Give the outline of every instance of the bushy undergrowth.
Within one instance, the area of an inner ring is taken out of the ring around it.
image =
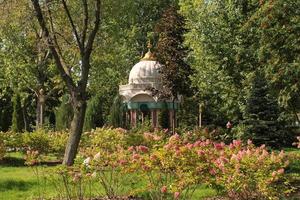
[[[279,199],[292,191],[285,171],[289,169],[289,161],[284,152],[270,151],[263,145],[258,147],[254,146],[250,140],[246,143],[236,139],[227,144],[208,139],[215,136],[207,130],[189,132],[179,135],[177,134],[170,136],[167,130],[156,130],[152,132],[129,132],[123,129],[100,128],[83,134],[80,149],[76,163],[73,167],[60,167],[54,172],[49,173],[49,177],[55,175],[60,177],[55,183],[60,190],[60,198],[73,198],[72,194],[79,198],[90,193],[89,185],[93,182],[97,182],[100,187],[92,190],[104,191],[104,195],[110,198],[118,196],[138,196],[142,194],[147,194],[147,199],[193,199],[194,191],[199,187],[205,185],[213,188],[232,199],[246,200],[251,199]],[[11,137],[13,141],[22,141],[22,144],[17,144],[23,151],[27,150],[27,165],[34,165],[39,162],[40,154],[55,153],[62,155],[67,138],[67,133],[62,132],[50,133],[41,130],[33,133],[26,133],[21,136],[9,133],[1,140],[4,145],[14,144],[6,140]]]
[[[63,131],[59,132],[51,132],[41,129],[33,132],[19,133],[8,132],[4,133],[0,132],[0,142],[2,145],[2,149],[7,152],[18,151],[22,152],[33,151],[37,151],[41,155],[45,155],[51,153],[57,155],[59,158],[63,155],[68,136],[68,133]]]
[[[290,192],[287,178],[285,175],[285,169],[289,163],[287,158],[284,152],[269,152],[265,146],[255,147],[250,140],[245,144],[238,140],[235,140],[228,144],[221,142],[216,142],[205,138],[202,133],[188,133],[181,136],[176,134],[170,137],[163,131],[140,133],[129,133],[122,129],[97,129],[92,132],[85,134],[84,138],[89,138],[90,142],[85,141],[85,145],[82,145],[79,162],[77,166],[67,169],[74,172],[79,172],[81,177],[91,178],[99,183],[104,190],[107,197],[112,198],[116,196],[133,195],[137,196],[141,193],[148,193],[148,198],[155,200],[160,199],[192,199],[195,190],[201,185],[206,185],[218,190],[221,194],[225,194],[231,199],[278,199]],[[124,187],[132,187],[130,195],[123,192]],[[139,138],[138,140],[128,142],[128,138]],[[137,182],[144,182],[144,184],[137,184]],[[71,175],[77,173],[68,172]]]
[[[1,139],[1,135],[0,137],[0,160],[2,160],[6,152],[6,151],[3,140]]]

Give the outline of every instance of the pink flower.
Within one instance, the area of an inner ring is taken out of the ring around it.
[[[134,160],[138,160],[140,157],[140,155],[135,153],[132,155],[132,157]]]
[[[135,150],[133,146],[130,146],[128,149],[128,151],[133,152]]]
[[[206,145],[209,145],[210,144],[210,140],[208,138],[205,142]]]
[[[260,149],[265,149],[266,145],[265,147],[265,144],[264,144],[260,146]]]
[[[279,174],[283,174],[284,173],[284,169],[282,168],[278,170],[277,173]]]
[[[248,145],[252,145],[252,141],[249,139],[248,138],[247,143]]]
[[[211,175],[216,175],[216,171],[214,169],[210,169],[209,172]]]
[[[151,168],[150,167],[146,165],[142,165],[142,169],[145,171],[147,171]]]
[[[226,125],[227,130],[228,129],[231,129],[232,128],[232,124],[229,120]]]
[[[233,140],[233,145],[236,147],[240,147],[241,143],[242,143],[241,140]]]
[[[169,142],[175,140],[176,141],[180,139],[180,137],[177,133],[173,135],[169,138]]]
[[[202,150],[198,150],[197,153],[200,157],[201,156],[205,154],[206,153]]]
[[[221,144],[223,143],[215,143],[214,146],[215,149],[218,150],[222,150],[224,145]]]
[[[144,153],[147,153],[149,150],[149,148],[145,146],[140,146],[139,145],[138,150]]]
[[[174,195],[174,199],[178,199],[180,195],[180,193],[179,192],[175,192]]]
[[[275,171],[273,172],[272,173],[272,177],[275,177],[277,173]]]
[[[126,160],[122,159],[120,160],[119,161],[120,165],[124,165],[128,162]]]
[[[195,142],[193,146],[195,147],[199,147],[200,146],[202,142],[199,140]]]
[[[167,193],[167,187],[165,186],[164,185],[161,189],[162,194],[163,193]]]
[[[157,135],[153,135],[153,139],[154,141],[158,141],[162,139],[162,137]]]
[[[186,147],[189,149],[192,149],[193,148],[193,144],[189,143],[187,145],[186,143]]]

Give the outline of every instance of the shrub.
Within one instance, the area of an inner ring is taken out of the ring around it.
[[[6,152],[5,145],[4,147],[4,142],[2,137],[2,133],[0,131],[0,160],[2,160]]]
[[[246,200],[253,199],[279,199],[280,196],[283,196],[287,188],[285,185],[286,182],[284,174],[285,167],[289,164],[283,152],[277,153],[273,152],[269,153],[263,145],[257,148],[249,141],[247,146],[243,147],[239,143],[239,141],[235,141],[229,145],[225,147],[223,151],[219,153],[219,158],[214,163],[214,169],[216,173],[216,184],[223,188],[231,199],[242,199]]]
[[[49,152],[53,153],[58,156],[60,157],[63,156],[66,144],[67,144],[68,136],[69,135],[68,132],[64,131],[60,131],[58,132],[50,132],[48,133],[49,141]]]
[[[40,129],[30,133],[24,133],[23,138],[23,144],[25,149],[27,150],[38,151],[39,154],[44,154],[49,152],[50,148],[50,141],[49,136],[45,130]]]
[[[22,133],[8,132],[2,133],[1,131],[1,134],[3,141],[5,148],[6,146],[7,151],[14,151],[21,150],[23,147],[23,135]]]

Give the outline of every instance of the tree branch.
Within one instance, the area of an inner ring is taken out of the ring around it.
[[[100,14],[101,0],[95,0],[95,20],[93,29],[89,35],[87,43],[85,49],[84,55],[82,59],[82,71],[80,83],[83,87],[86,87],[87,83],[90,66],[89,59],[90,61],[90,56],[92,51],[93,45],[94,39],[95,41],[96,34],[99,28],[100,24]]]
[[[81,43],[76,27],[72,18],[69,10],[65,1],[66,0],[62,0],[62,3],[65,11],[67,15],[67,17],[71,25],[73,32],[75,36],[75,38],[81,53],[85,52],[84,51],[84,48],[82,44]]]
[[[57,68],[58,69],[61,76],[64,81],[69,89],[72,91],[74,91],[76,87],[73,81],[69,75],[68,75],[64,69],[61,59],[61,58],[56,49],[54,46],[53,41],[50,36],[49,31],[46,24],[41,8],[39,2],[39,0],[31,0],[32,4],[33,4],[36,16],[41,27],[43,31],[44,35],[44,36],[46,39],[47,44],[51,52],[56,64]]]
[[[84,10],[84,24],[82,32],[82,43],[83,47],[85,46],[86,34],[87,34],[88,26],[88,21],[89,17],[88,8],[87,0],[82,0],[82,2]]]

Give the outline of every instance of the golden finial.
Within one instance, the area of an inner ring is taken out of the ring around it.
[[[155,62],[155,57],[153,53],[152,54],[151,50],[153,46],[151,43],[150,39],[147,44],[148,51],[145,55],[141,60],[154,60]]]

